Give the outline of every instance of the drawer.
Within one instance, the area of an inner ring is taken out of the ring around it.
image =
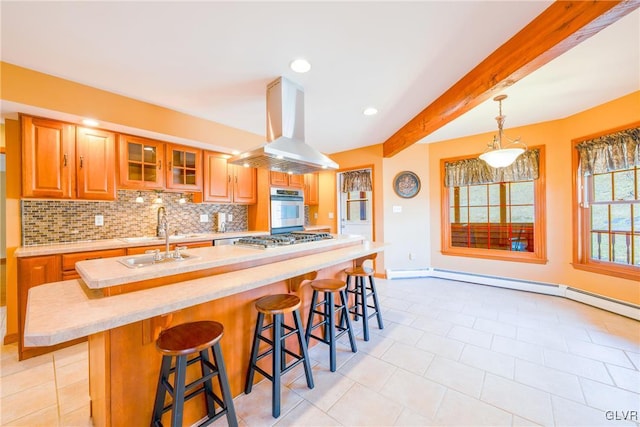
[[[106,250],[85,252],[68,254],[62,254],[62,270],[67,271],[74,270],[76,262],[85,260],[105,258],[121,256],[127,255],[124,249],[112,249],[110,250]]]

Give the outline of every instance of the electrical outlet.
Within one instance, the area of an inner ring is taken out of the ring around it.
[[[95,225],[98,226],[103,226],[104,224],[104,219],[103,215],[95,215]]]
[[[328,214],[328,218],[331,219],[335,218],[334,217],[334,213],[333,212],[329,212]]]
[[[408,252],[410,253],[408,254],[409,260],[413,260],[414,258],[414,256],[412,252]]]
[[[209,219],[208,214],[201,214],[200,217],[200,221],[201,223],[205,223],[209,221]]]
[[[316,213],[318,212],[314,213],[314,219],[318,219],[318,213]]]
[[[227,221],[229,222],[233,221],[233,215],[231,214],[227,214]]]

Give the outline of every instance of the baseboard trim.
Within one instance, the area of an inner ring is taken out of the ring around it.
[[[18,334],[16,333],[13,333],[5,335],[3,342],[4,345],[8,345],[10,344],[17,343],[18,341]]]
[[[630,303],[594,293],[589,292],[562,284],[558,284],[517,279],[447,270],[430,268],[409,270],[386,270],[386,279],[400,279],[433,277],[484,285],[537,293],[566,298],[602,309],[640,321],[640,305]]]

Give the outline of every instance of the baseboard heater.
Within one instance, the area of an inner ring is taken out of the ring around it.
[[[618,300],[565,285],[501,277],[433,268],[423,268],[425,269],[402,270],[386,270],[386,278],[392,280],[396,279],[423,278],[433,277],[471,283],[537,293],[567,298],[576,301],[599,308],[640,321],[640,306],[638,305]]]

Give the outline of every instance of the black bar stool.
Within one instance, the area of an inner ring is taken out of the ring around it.
[[[223,325],[213,321],[199,321],[179,325],[162,331],[156,341],[156,348],[163,354],[151,425],[153,427],[162,426],[161,418],[164,412],[172,410],[171,427],[182,427],[182,423],[184,402],[201,393],[205,395],[208,418],[199,425],[206,426],[226,414],[229,426],[238,426],[237,420],[219,341],[223,334]],[[186,385],[186,372],[187,366],[200,361],[201,377]],[[222,398],[218,397],[213,390],[212,378],[218,377]],[[165,406],[164,401],[167,393],[172,396],[172,402]],[[169,376],[174,373],[174,383],[170,383]],[[189,356],[198,353],[197,357],[187,360]],[[210,348],[213,353],[213,364],[210,358]],[[175,356],[175,367],[170,367]],[[216,403],[220,408],[216,414]]]
[[[357,352],[356,340],[353,333],[349,316],[347,295],[345,291],[347,287],[346,283],[340,280],[330,279],[321,279],[310,282],[313,292],[311,305],[305,334],[305,338],[308,344],[311,337],[329,345],[330,349],[330,370],[335,373],[336,367],[336,340],[346,333],[348,333],[352,352]],[[322,326],[324,330],[324,336],[320,337],[312,334],[313,330]],[[322,318],[317,324],[313,324],[314,315],[319,314]],[[334,297],[336,292],[339,294],[341,303],[336,306]],[[336,325],[335,316],[337,311],[340,312],[340,322]],[[323,300],[318,302],[318,296],[319,292],[323,292]],[[323,310],[316,310],[318,306],[323,306]]]
[[[313,388],[314,386],[306,342],[303,335],[299,309],[301,302],[300,298],[292,294],[280,294],[262,297],[255,302],[258,314],[252,347],[251,358],[244,393],[249,394],[252,390],[254,375],[256,371],[272,382],[272,414],[275,419],[280,416],[280,376],[299,364],[303,362],[308,387]],[[297,335],[300,353],[294,353],[285,347],[285,339],[292,335]],[[270,354],[272,355],[272,372],[271,376],[257,365],[258,361]],[[285,313],[292,313],[295,327],[284,324],[284,317]],[[259,354],[260,340],[269,345],[269,349]],[[265,315],[272,315],[273,321],[267,325],[263,325]],[[272,339],[267,338],[262,332],[272,329]],[[286,355],[290,356],[295,360],[287,366]]]
[[[354,303],[350,308],[350,313],[354,314],[354,320],[358,320],[362,316],[364,340],[369,342],[369,330],[368,319],[376,315],[379,329],[383,329],[384,327],[374,280],[374,269],[367,267],[359,266],[345,269],[347,292],[354,295]],[[355,277],[355,283],[352,288],[350,284],[351,277]],[[368,305],[369,296],[373,298],[373,305]],[[374,309],[370,314],[369,309]],[[366,280],[368,277],[368,285]]]

